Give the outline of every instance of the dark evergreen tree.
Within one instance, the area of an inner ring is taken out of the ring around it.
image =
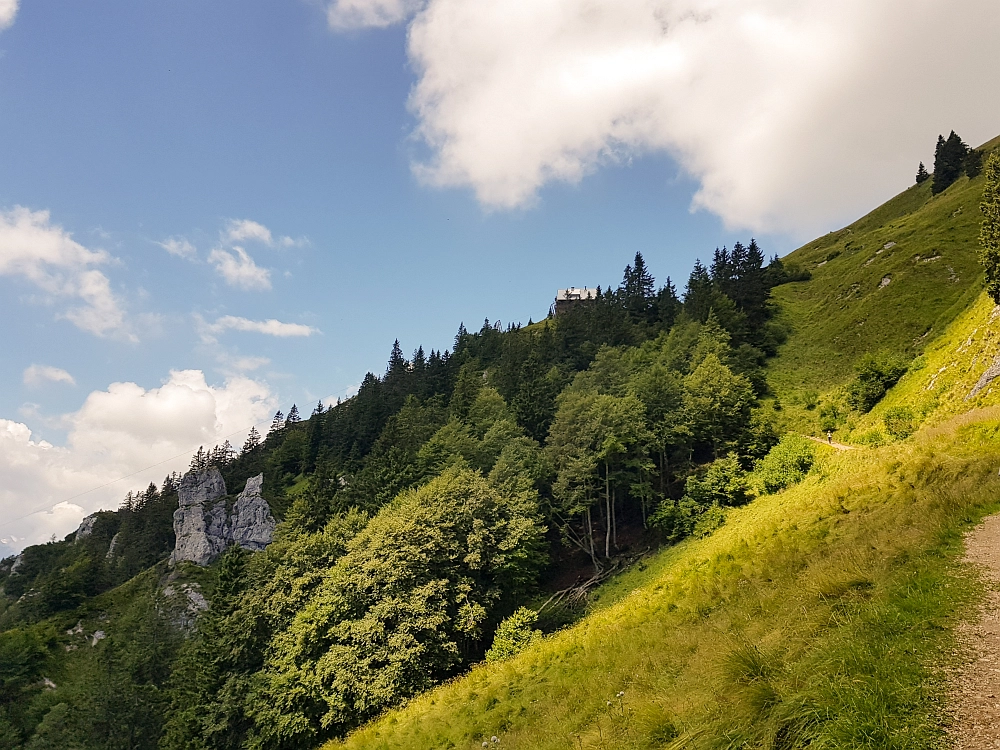
[[[278,409],[273,419],[268,433],[268,437],[271,437],[271,435],[280,433],[283,429],[285,423],[283,413]]]
[[[684,311],[694,320],[701,322],[705,321],[713,307],[713,300],[714,294],[713,281],[708,271],[699,260],[696,260],[688,281],[683,300]]]
[[[919,164],[915,179],[916,184],[921,184],[930,178],[930,175],[927,171],[922,161]]]
[[[289,427],[296,424],[300,422],[301,420],[297,407],[294,403],[289,412],[284,424],[285,427]]]
[[[964,170],[967,176],[971,179],[977,177],[982,173],[983,167],[983,152],[977,149],[969,149],[967,153],[964,165]]]
[[[943,191],[957,180],[963,172],[969,148],[955,132],[951,131],[947,139],[939,136],[935,154],[935,161],[932,188],[932,193],[937,194]]]
[[[261,438],[260,434],[255,427],[251,427],[250,431],[242,449],[242,453],[246,454],[257,448],[261,442]]]

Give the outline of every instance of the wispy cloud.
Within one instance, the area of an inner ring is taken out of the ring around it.
[[[208,261],[214,265],[217,271],[225,280],[227,284],[249,291],[271,290],[270,270],[258,266],[253,259],[242,247],[232,246],[232,252],[222,248],[213,249],[208,257]]]
[[[269,228],[258,222],[248,219],[234,220],[228,220],[225,230],[221,234],[221,240],[224,245],[243,242],[257,242],[270,247],[278,247],[287,248],[308,245],[308,240],[304,238],[294,239],[289,236],[283,236],[275,237]]]
[[[288,323],[272,319],[257,321],[242,317],[229,315],[218,318],[215,322],[209,323],[196,316],[203,339],[208,338],[212,339],[216,336],[230,330],[255,333],[281,338],[296,337],[306,337],[319,333],[318,329],[304,324]]]
[[[24,370],[23,375],[23,382],[27,385],[32,386],[36,386],[45,382],[66,383],[70,385],[76,385],[75,380],[70,373],[63,369],[51,366],[33,364]]]
[[[172,237],[157,243],[159,245],[172,255],[183,258],[192,259],[197,255],[197,249],[191,242],[184,238]]]
[[[52,302],[58,299],[79,300],[84,304],[66,309],[58,316],[70,321],[81,329],[98,336],[119,336],[133,341],[138,340],[127,323],[119,299],[112,291],[108,278],[92,266],[110,263],[112,257],[103,250],[90,250],[74,240],[62,227],[51,223],[49,211],[33,211],[17,205],[12,211],[0,212],[0,276],[16,276],[26,279],[46,293]]]

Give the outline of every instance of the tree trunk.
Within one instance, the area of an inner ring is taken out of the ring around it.
[[[600,569],[598,564],[594,542],[592,518],[591,509],[588,507],[586,511],[587,525],[587,530],[589,542],[589,550],[592,561],[595,567],[595,571],[599,571]]]
[[[617,552],[618,549],[617,540],[617,500],[616,491],[612,491],[612,498],[611,506],[612,514],[612,543]]]
[[[611,516],[612,510],[610,500],[610,486],[608,465],[606,461],[605,466],[605,478],[606,482],[605,505],[607,513],[606,517],[605,544],[605,557],[610,558],[611,527],[612,529]]]

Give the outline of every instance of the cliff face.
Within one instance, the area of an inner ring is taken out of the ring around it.
[[[262,474],[248,480],[246,487],[239,496],[231,511],[227,512],[225,497],[227,493],[224,481],[218,469],[214,467],[203,473],[185,475],[178,488],[179,507],[174,514],[173,522],[176,539],[175,548],[170,559],[171,564],[186,560],[199,565],[208,565],[232,544],[238,544],[245,549],[257,551],[265,548],[271,541],[276,523],[268,505],[261,494]]]

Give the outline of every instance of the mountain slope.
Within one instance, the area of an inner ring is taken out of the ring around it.
[[[781,310],[781,320],[792,330],[789,339],[769,368],[768,380],[784,406],[795,407],[811,400],[809,392],[824,392],[849,380],[854,363],[866,352],[888,350],[910,359],[943,332],[946,326],[974,302],[981,288],[982,271],[977,256],[983,177],[970,180],[965,176],[936,197],[931,194],[930,181],[912,187],[849,226],[812,241],[785,257],[784,262],[809,270],[813,279],[777,287],[773,295]],[[980,147],[986,151],[998,145],[999,139]]]
[[[499,740],[499,747],[564,748],[640,748],[793,747],[811,743],[834,747],[928,747],[943,743],[942,667],[957,658],[950,627],[981,593],[977,578],[958,563],[962,531],[998,507],[995,457],[1000,447],[1000,389],[981,381],[1000,355],[1000,327],[993,304],[983,293],[976,253],[982,180],[962,179],[939,196],[931,196],[929,185],[915,186],[844,230],[811,242],[784,260],[812,271],[812,280],[778,287],[774,295],[792,335],[768,368],[768,378],[790,428],[815,430],[815,402],[836,398],[863,353],[884,350],[916,361],[872,413],[851,417],[850,435],[878,432],[885,443],[884,418],[894,409],[910,410],[916,434],[906,441],[823,454],[805,482],[729,513],[726,524],[707,539],[689,540],[657,554],[603,589],[589,616],[576,625],[539,642],[508,662],[480,667],[326,748],[475,748]]]

